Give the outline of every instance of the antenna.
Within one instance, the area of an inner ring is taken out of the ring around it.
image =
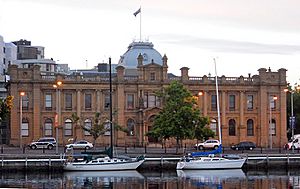
[[[217,68],[216,62],[216,58],[213,58],[215,67],[215,78],[216,90],[217,106],[218,119],[218,123],[219,139],[221,145],[222,143],[221,128],[220,112],[219,99],[218,84]]]

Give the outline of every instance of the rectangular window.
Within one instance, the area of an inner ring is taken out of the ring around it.
[[[155,80],[155,73],[153,72],[151,73],[150,74],[150,80],[153,81]]]
[[[107,93],[107,95],[105,95],[104,104],[104,110],[109,110],[110,106],[110,97]]]
[[[92,128],[92,124],[91,120],[87,119],[84,124],[86,125],[84,125],[86,129],[90,130]],[[89,136],[92,134],[90,132],[85,130],[84,132],[85,136]]]
[[[104,127],[105,131],[104,135],[106,136],[110,136],[110,123],[105,123]]]
[[[22,100],[22,109],[24,110],[28,110],[29,108],[29,100],[27,95],[23,95],[25,96],[21,96]]]
[[[148,107],[155,107],[155,96],[153,95],[149,95],[148,98]]]
[[[253,95],[248,95],[247,98],[247,109],[249,110],[253,110]]]
[[[90,94],[85,94],[85,110],[91,110],[92,106],[92,95]]]
[[[21,129],[23,130],[21,132],[22,136],[29,136],[29,127],[28,122],[23,122],[22,125]]]
[[[65,109],[68,110],[72,110],[72,94],[70,93],[66,93],[65,96]]]
[[[234,111],[235,109],[235,95],[229,95],[229,110]]]
[[[216,111],[217,109],[217,96],[215,95],[211,95],[211,109],[212,111]]]
[[[272,119],[271,130],[271,132],[272,136],[276,136],[276,123],[274,119]]]
[[[52,136],[52,123],[45,123],[45,136]]]
[[[52,95],[50,94],[46,94],[45,97],[45,106],[46,110],[51,110],[52,108]]]
[[[65,131],[65,136],[71,136],[72,134],[72,122],[65,122],[65,128],[64,133]]]
[[[127,94],[127,109],[134,109],[134,95],[132,94]]]

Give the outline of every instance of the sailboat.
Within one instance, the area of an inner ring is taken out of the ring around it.
[[[215,154],[221,154],[222,152],[222,145],[221,128],[220,111],[219,102],[218,85],[217,74],[216,61],[214,58],[215,70],[215,76],[216,92],[217,102],[218,124],[218,128],[220,145],[219,145],[218,149],[215,150],[210,152],[195,152],[190,155],[186,157],[181,158],[181,159],[177,164],[176,168],[177,170],[190,169],[237,169],[242,168],[243,164],[244,164],[246,159],[237,157],[231,158],[220,157],[216,157]]]
[[[109,155],[102,157],[91,158],[93,157],[90,155],[94,155],[98,153],[96,153],[84,154],[84,155],[83,159],[79,160],[78,159],[80,158],[67,158],[67,160],[64,164],[64,170],[71,171],[115,171],[132,170],[136,170],[144,161],[144,156],[139,156],[135,158],[123,157],[114,157],[113,132],[114,130],[112,122],[112,88],[111,65],[111,58],[109,58],[109,70],[110,92],[110,121],[109,119],[110,127],[110,142],[111,144],[107,154]]]

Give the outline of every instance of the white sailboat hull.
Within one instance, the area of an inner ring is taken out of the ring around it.
[[[102,162],[103,161],[92,162],[94,161],[86,162],[66,162],[64,166],[64,170],[69,171],[110,171],[129,170],[136,170],[144,161],[145,160],[141,160],[137,161],[138,160],[130,161],[114,161],[114,159],[113,158],[110,162],[106,161]]]
[[[177,167],[175,167],[179,170],[198,170],[205,169],[209,170],[220,169],[238,169],[242,168],[243,164],[245,163],[245,159],[232,159],[218,158],[203,157],[196,159],[192,159],[188,161],[181,161],[177,163]]]

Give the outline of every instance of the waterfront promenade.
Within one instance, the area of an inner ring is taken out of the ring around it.
[[[62,166],[66,157],[64,152],[65,148],[59,148],[59,152],[57,155],[54,150],[40,149],[36,150],[32,150],[28,148],[24,148],[3,146],[0,151],[0,168],[3,170],[9,169],[20,170],[35,170],[58,171],[62,171]],[[271,149],[257,148],[252,151],[236,151],[228,148],[223,148],[223,154],[234,154],[239,155],[246,159],[246,164],[242,167],[245,169],[263,170],[268,169],[283,169],[300,168],[300,151],[298,150],[293,151],[276,148]],[[115,151],[120,155],[126,155],[131,157],[135,157],[141,155],[145,155],[145,161],[140,168],[144,170],[175,170],[176,164],[183,155],[196,150],[192,148],[179,148],[176,154],[176,148],[146,147],[117,147]],[[74,154],[80,154],[83,150],[74,150]],[[105,150],[103,146],[92,150]]]

